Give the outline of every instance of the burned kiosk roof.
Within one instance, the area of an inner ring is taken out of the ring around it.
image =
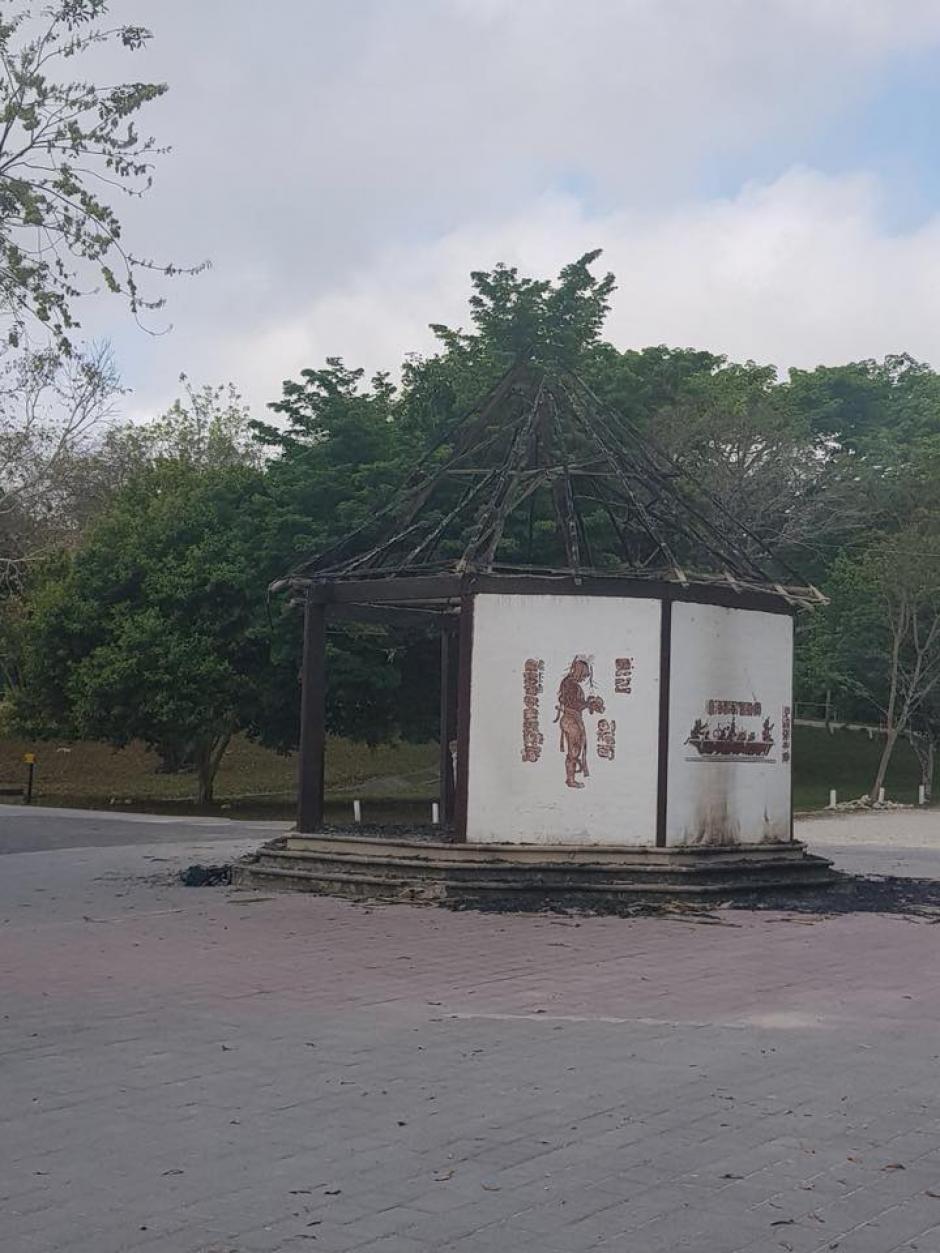
[[[498,580],[584,587],[652,581],[680,586],[776,598],[790,607],[818,604],[824,598],[770,552],[768,545],[689,475],[683,467],[623,415],[610,408],[574,372],[551,373],[524,363],[511,367],[484,398],[444,432],[410,474],[394,497],[366,524],[326,551],[314,554],[273,585],[271,590],[333,588],[338,600],[409,603],[442,601],[450,590],[484,583],[492,591]]]

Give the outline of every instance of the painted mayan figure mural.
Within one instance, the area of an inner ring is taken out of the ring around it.
[[[591,714],[602,714],[605,710],[604,701],[592,691],[586,696],[582,685],[586,682],[593,688],[592,666],[585,656],[575,656],[559,687],[555,719],[560,729],[560,751],[565,754],[565,782],[569,788],[584,788],[584,780],[590,776],[587,755],[587,733],[584,721],[584,712]]]

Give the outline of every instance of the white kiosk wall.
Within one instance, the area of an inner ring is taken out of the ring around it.
[[[790,839],[791,799],[790,785],[793,625],[789,615],[676,602],[672,614],[668,779],[667,792],[667,845],[783,842]]]
[[[654,844],[656,828],[661,607],[659,600],[578,596],[479,594],[474,600],[468,769],[467,840],[473,842]]]

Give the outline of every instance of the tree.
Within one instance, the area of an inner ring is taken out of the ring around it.
[[[49,560],[0,651],[11,674],[27,659],[17,708],[41,730],[152,743],[169,766],[198,765],[205,800],[227,736],[237,730],[285,751],[296,745],[300,638],[295,612],[282,600],[265,601],[268,582],[372,520],[421,458],[448,457],[455,424],[520,356],[548,369],[573,368],[622,419],[610,420],[620,439],[647,430],[761,540],[829,588],[834,603],[799,631],[798,669],[803,689],[833,687],[846,698],[890,713],[898,735],[918,727],[930,706],[933,644],[924,564],[895,558],[932,551],[940,493],[937,375],[905,357],[793,375],[782,383],[771,368],[686,349],[618,350],[600,337],[614,280],[592,276],[593,252],[564,268],[555,282],[529,279],[508,266],[474,273],[468,330],[437,326],[438,351],[406,360],[399,385],[333,358],[286,383],[268,422],[252,422],[232,388],[191,388],[155,423],[115,427],[66,456],[56,476],[60,518],[72,518],[72,552]],[[424,739],[437,729],[437,642],[421,632],[337,623],[330,631],[327,718],[330,731],[371,743],[396,736]],[[502,556],[539,561],[554,535],[551,499],[533,494],[532,514],[507,529]],[[593,557],[601,568],[619,561],[619,544],[600,503],[582,519]],[[892,699],[891,639],[903,574],[907,591]]]
[[[470,274],[474,290],[469,302],[479,344],[503,354],[506,366],[519,359],[532,359],[549,366],[575,368],[583,358],[586,349],[598,342],[615,286],[614,276],[609,272],[600,281],[591,274],[590,267],[602,253],[597,249],[582,256],[562,269],[556,282],[520,278],[516,268],[498,264],[493,271],[475,271]],[[435,327],[445,343],[454,334],[443,327]]]
[[[61,554],[80,548],[86,536],[134,479],[170,462],[193,470],[196,477],[242,466],[261,468],[264,453],[250,437],[248,410],[232,385],[195,388],[183,377],[185,392],[163,415],[149,423],[110,423],[114,398],[120,390],[109,352],[100,348],[93,357],[76,353],[62,359],[53,351],[16,355],[0,382],[0,692],[9,694],[20,686],[20,659],[26,637],[30,589],[62,574]]]
[[[671,400],[660,407],[650,422],[656,438],[712,499],[747,526],[755,553],[774,552],[811,578],[821,578],[831,555],[820,556],[820,544],[834,547],[869,517],[870,504],[858,491],[857,470],[849,454],[814,432],[806,415],[793,404],[788,386],[779,384],[774,367],[748,362],[743,365],[717,360],[711,369],[686,374]]]
[[[216,771],[232,734],[250,721],[257,708],[257,686],[268,664],[268,628],[263,613],[263,588],[268,572],[256,548],[263,514],[263,478],[249,467],[204,470],[178,460],[156,463],[133,478],[64,569],[37,589],[31,599],[23,677],[17,708],[19,722],[36,733],[105,740],[120,748],[136,738],[156,750],[169,765],[191,764],[197,772],[199,804],[211,803]]]
[[[471,272],[470,330],[431,323],[440,349],[428,355],[410,354],[402,365],[402,386],[390,407],[404,464],[410,464],[429,442],[446,433],[452,422],[483,396],[513,363],[528,359],[549,367],[582,368],[594,380],[594,359],[609,369],[611,356],[620,357],[599,338],[615,283],[611,273],[596,279],[589,269],[600,254],[596,249],[563,268],[556,281],[534,280],[520,275],[516,268],[500,264],[490,271]]]
[[[870,359],[837,366],[821,366],[811,371],[792,369],[786,389],[794,408],[804,415],[814,435],[830,445],[864,456],[887,432],[895,443],[911,443],[940,433],[940,377],[927,365],[905,354],[893,354],[878,362]]]
[[[930,716],[940,683],[940,536],[934,511],[914,518],[900,530],[874,540],[859,556],[844,554],[835,562],[829,588],[832,604],[818,620],[816,648],[829,667],[828,677],[836,689],[859,695],[878,711],[884,726],[885,740],[870,795],[876,801],[899,737],[924,730],[923,719]]]
[[[0,592],[7,593],[21,583],[25,567],[68,540],[71,528],[65,507],[69,464],[85,453],[113,411],[114,402],[120,390],[116,369],[107,346],[62,359],[52,350],[26,352],[9,357],[0,368]]]
[[[179,379],[185,394],[175,399],[166,412],[151,422],[126,424],[109,434],[109,442],[112,446],[122,443],[130,450],[137,450],[136,460],[141,464],[169,458],[200,468],[215,470],[242,465],[261,466],[265,457],[259,445],[252,437],[250,411],[233,383],[195,387],[183,373]]]
[[[284,384],[282,398],[270,406],[281,422],[252,423],[260,442],[273,454],[265,472],[271,508],[265,529],[269,551],[280,553],[279,575],[315,551],[323,551],[372,518],[423,454],[435,446],[443,456],[450,426],[519,357],[570,365],[583,361],[595,349],[613,286],[612,275],[596,280],[589,267],[599,254],[591,252],[562,270],[556,282],[530,280],[506,265],[473,273],[469,332],[435,325],[441,351],[427,357],[408,357],[398,389],[381,373],[366,381],[365,372],[334,358]],[[331,631],[327,723],[330,731],[373,743],[397,735],[423,740],[437,731],[438,643],[418,633],[361,625]],[[292,614],[275,620],[265,711],[255,732],[268,743],[287,748],[297,743],[296,711],[300,637]]]
[[[638,350],[628,349],[621,352],[609,343],[597,342],[582,365],[587,379],[594,391],[616,411],[647,432],[658,434],[660,416],[676,407],[690,390],[706,382],[727,363],[725,357],[694,349],[674,349],[662,344]]]
[[[873,800],[877,799],[898,737],[910,729],[913,720],[940,682],[940,537],[933,528],[913,525],[873,548],[866,558],[867,571],[877,595],[887,632],[888,652],[888,696],[885,708],[885,742],[871,794]]]
[[[180,378],[184,391],[163,414],[148,422],[109,423],[96,428],[91,439],[66,449],[57,469],[57,502],[61,517],[61,529],[78,536],[105,512],[119,492],[141,471],[162,461],[178,461],[199,470],[215,471],[242,465],[261,468],[265,453],[251,437],[249,410],[232,383],[195,388],[184,374]]]
[[[168,90],[165,84],[131,82],[106,87],[71,77],[72,67],[97,49],[116,46],[133,53],[150,41],[151,33],[137,24],[102,25],[109,9],[108,0],[55,0],[40,7],[32,4],[6,5],[0,19],[0,308],[7,321],[7,339],[19,346],[33,321],[45,327],[59,352],[70,353],[78,324],[76,306],[83,296],[100,287],[124,297],[134,315],[161,307],[162,298],[145,295],[138,283],[142,271],[155,271],[167,276],[180,272],[171,264],[160,265],[131,251],[124,242],[121,219],[111,200],[115,193],[141,197],[151,186],[154,160],[161,152],[153,138],[140,136],[134,115]]]
[[[924,799],[929,802],[932,798],[937,746],[940,741],[940,688],[934,687],[912,715],[909,739],[921,769],[921,782],[924,789]]]
[[[195,769],[199,804],[212,803],[214,778],[232,734],[241,731],[283,751],[297,744],[299,640],[290,606],[276,604],[269,619],[265,594],[268,583],[283,570],[285,538],[300,521],[262,472],[249,466],[208,467],[176,458],[158,461],[133,475],[102,518],[90,528],[80,551],[57,563],[44,583],[38,581],[29,598],[26,629],[20,631],[22,675],[15,701],[15,722],[29,734],[103,740],[120,747],[138,739],[156,750],[167,769]],[[357,625],[330,640],[329,729],[374,744],[405,729],[418,739],[432,734],[436,709],[436,642],[408,642],[375,626]]]
[[[271,406],[285,424],[251,423],[260,442],[275,454],[265,467],[269,510],[255,538],[260,552],[270,559],[272,579],[316,551],[325,549],[366,521],[401,479],[415,448],[421,446],[421,435],[403,435],[399,395],[386,376],[379,374],[364,385],[364,372],[331,357],[320,370],[304,370],[299,382],[285,382],[282,399]],[[372,744],[400,735],[420,741],[435,733],[437,703],[437,644],[419,635],[370,625],[348,624],[330,632],[326,726],[332,732]],[[270,746],[285,750],[296,746],[298,730],[300,639],[294,612],[279,601],[272,625],[271,656],[264,685],[259,690],[259,713],[249,732]]]
[[[654,433],[672,455],[772,548],[799,564],[811,564],[822,576],[830,560],[815,561],[819,543],[835,543],[859,517],[851,478],[842,476],[838,450],[829,450],[768,367],[730,364],[714,354],[661,347],[621,353],[600,337],[614,282],[610,274],[598,279],[590,272],[598,253],[588,253],[562,270],[556,281],[533,280],[506,266],[472,273],[469,330],[434,325],[440,350],[425,357],[407,357],[398,390],[381,374],[367,383],[364,372],[333,358],[284,386],[283,398],[271,407],[283,422],[254,424],[260,438],[274,454],[266,475],[280,518],[277,544],[284,555],[283,572],[313,552],[322,552],[377,513],[421,456],[447,456],[453,425],[520,356],[549,368],[573,368],[634,426]],[[404,662],[419,646],[412,640],[406,648],[392,633],[376,629],[365,636],[348,631],[331,635],[333,674],[347,663],[362,699],[332,706],[333,728],[347,734],[404,731],[409,724],[399,688],[386,688],[390,670],[380,644]],[[556,528],[549,494],[533,495],[530,528],[526,517],[513,518],[504,541],[504,560],[542,560]],[[620,561],[620,542],[601,506],[587,513],[584,523],[596,565],[613,567]],[[283,683],[296,686],[297,632],[285,623]],[[286,685],[271,711],[294,710]],[[293,724],[283,728],[283,744],[296,734]],[[373,722],[358,718],[367,709]]]

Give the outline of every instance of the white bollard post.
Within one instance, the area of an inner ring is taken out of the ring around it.
[[[918,804],[922,805],[926,804],[926,789],[923,783],[918,786]]]
[[[438,802],[432,802],[431,807],[432,825],[439,825],[439,806]]]
[[[361,803],[358,799],[353,801],[353,810],[354,822],[357,824],[361,824]]]
[[[837,806],[837,793],[836,789],[830,789],[829,794],[829,808],[834,810]]]
[[[885,787],[880,787],[878,795],[878,802],[883,804],[885,801]]]

